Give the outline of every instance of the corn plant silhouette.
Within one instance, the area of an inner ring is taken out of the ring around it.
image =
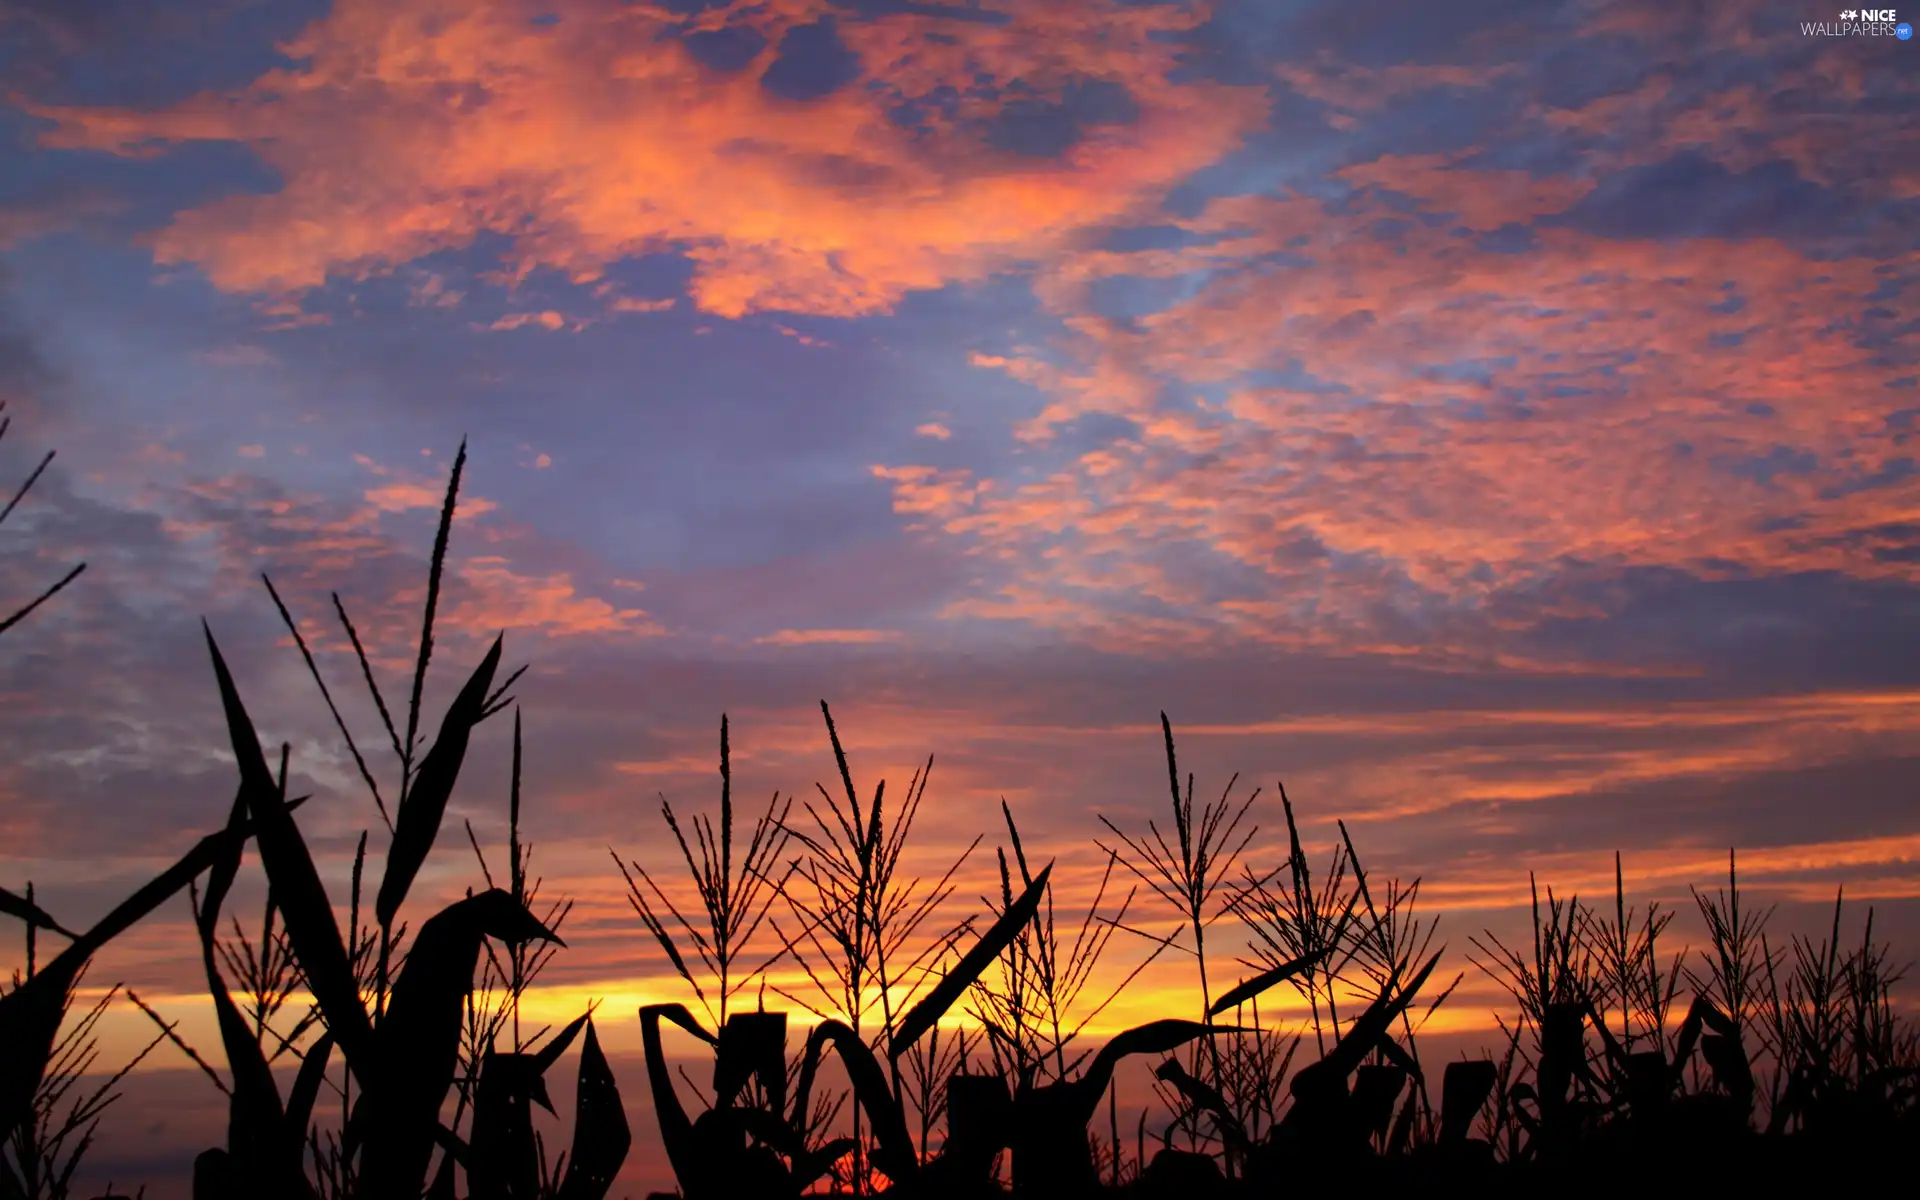
[[[972,928],[972,918],[958,921],[913,949],[913,943],[955,892],[953,877],[980,842],[977,836],[933,883],[900,873],[901,860],[931,777],[932,757],[910,779],[904,800],[889,820],[885,807],[885,780],[877,782],[870,802],[862,802],[828,704],[820,704],[844,792],[845,807],[819,783],[820,805],[803,803],[810,824],[781,822],[781,828],[803,852],[794,858],[775,887],[796,926],[787,934],[775,919],[770,924],[785,951],[803,971],[812,991],[770,988],[824,1021],[842,1021],[855,1041],[887,1045],[887,1091],[897,1105],[904,1089],[898,1059],[958,996],[947,996],[931,1020],[921,1023],[905,1007],[917,998],[933,965],[949,953]],[[863,1102],[854,1109],[854,1154],[850,1179],[857,1191],[865,1191],[867,1151],[860,1129],[872,1106]],[[880,1028],[869,1034],[877,1014]]]
[[[1136,839],[1103,815],[1098,818],[1126,849],[1125,854],[1096,840],[1102,851],[1116,858],[1178,914],[1192,932],[1203,1020],[1210,1020],[1214,1007],[1207,967],[1206,929],[1232,911],[1233,888],[1227,888],[1224,904],[1214,903],[1223,884],[1230,884],[1241,854],[1258,833],[1258,825],[1240,832],[1243,819],[1261,792],[1257,787],[1235,808],[1230,799],[1239,775],[1231,777],[1219,800],[1203,805],[1197,817],[1194,810],[1194,778],[1189,772],[1183,796],[1171,723],[1164,712],[1160,713],[1171,797],[1173,844],[1169,842],[1154,820],[1149,819],[1147,835]],[[1203,1042],[1212,1079],[1225,1076],[1217,1036],[1209,1028]]]
[[[382,1198],[431,1194],[452,1197],[457,1169],[466,1173],[471,1197],[604,1196],[629,1146],[625,1117],[588,1014],[536,1047],[518,1029],[518,998],[559,940],[564,901],[536,919],[520,830],[520,728],[516,715],[510,806],[508,888],[495,887],[480,854],[488,889],[439,910],[410,935],[400,911],[435,842],[474,730],[512,702],[507,694],[519,671],[495,686],[503,642],[497,639],[453,699],[430,746],[420,739],[423,685],[465,452],[463,443],[453,465],[436,537],[403,739],[375,679],[368,654],[337,593],[333,604],[398,759],[400,780],[392,810],[340,712],[298,623],[269,578],[264,580],[391,835],[369,929],[362,926],[361,900],[367,836],[356,851],[348,926],[344,937],[285,792],[286,746],[277,778],[271,773],[236,683],[209,629],[207,640],[241,784],[198,911],[205,968],[228,1062],[230,1112],[227,1145],[203,1153],[194,1171],[196,1200],[263,1195]],[[247,1022],[227,993],[215,931],[222,901],[239,871],[241,833],[255,830],[272,899],[258,972],[227,956],[254,994],[255,1020]],[[543,1075],[585,1029],[580,1068],[581,1108],[570,1153],[549,1167],[527,1106],[549,1106]],[[297,1078],[283,1103],[264,1043],[291,1047],[295,1039],[272,1026],[289,958],[314,1004],[293,1030],[318,1022],[325,1032],[302,1051]],[[323,1136],[311,1118],[335,1048],[343,1056],[341,1128]],[[476,974],[503,987],[505,1001],[482,1010],[474,1003]],[[442,1104],[457,1090],[454,1126],[471,1113],[468,1137],[441,1122]],[[515,1025],[512,1051],[498,1051],[494,1038],[509,1018]],[[287,958],[273,956],[274,938],[284,938]],[[489,942],[507,946],[505,964]]]
[[[734,996],[763,975],[783,951],[748,969],[741,969],[739,961],[765,923],[788,875],[774,875],[792,836],[787,824],[792,805],[775,791],[765,811],[753,821],[744,849],[736,862],[731,761],[727,718],[723,713],[720,729],[721,790],[718,825],[703,813],[691,817],[695,843],[690,845],[671,802],[662,795],[660,810],[698,897],[703,926],[687,918],[639,861],[624,862],[609,848],[626,884],[629,903],[682,980],[690,986],[711,1020],[724,1027]],[[708,978],[712,997],[693,972],[662,914],[685,934]]]
[[[1063,1081],[1080,1067],[1092,1050],[1079,1048],[1070,1059],[1067,1052],[1135,979],[1175,942],[1175,935],[1152,939],[1156,947],[1113,986],[1102,999],[1080,1011],[1079,1001],[1116,933],[1123,929],[1139,889],[1131,886],[1109,911],[1103,911],[1119,859],[1109,852],[1091,902],[1066,943],[1056,925],[1053,885],[1048,881],[1036,920],[1022,928],[999,963],[999,970],[975,983],[969,1013],[981,1025],[996,1070],[1019,1085],[1031,1086],[1037,1081]],[[1003,799],[1001,809],[1022,893],[1036,883],[1012,812]],[[1015,903],[1014,875],[1003,847],[997,852],[1001,889],[998,901],[984,900],[990,912],[1004,913]]]

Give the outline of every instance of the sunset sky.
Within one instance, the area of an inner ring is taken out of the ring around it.
[[[634,1003],[683,996],[625,903],[606,849],[670,867],[656,806],[713,803],[719,715],[732,719],[736,791],[751,808],[833,777],[818,701],[829,700],[864,788],[936,758],[912,863],[935,871],[980,833],[953,915],[987,888],[1003,796],[1072,901],[1099,875],[1098,813],[1138,830],[1168,802],[1157,714],[1167,711],[1200,795],[1262,787],[1252,865],[1277,865],[1282,781],[1320,862],[1342,816],[1375,871],[1422,879],[1463,984],[1454,1027],[1483,1030],[1496,992],[1461,956],[1468,933],[1511,926],[1532,869],[1561,893],[1610,887],[1617,848],[1633,893],[1687,906],[1740,846],[1743,882],[1799,929],[1839,884],[1904,946],[1920,949],[1920,255],[1920,46],[1894,40],[1801,36],[1829,0],[1194,1],[571,0],[14,0],[0,24],[0,477],[9,492],[50,447],[58,459],[1,532],[0,605],[10,612],[81,559],[86,574],[0,642],[0,882],[82,926],[223,820],[235,781],[199,623],[207,618],[269,743],[289,740],[303,823],[342,902],[352,842],[379,819],[257,576],[272,574],[365,748],[380,728],[327,597],[337,589],[368,640],[389,702],[404,698],[440,493],[462,437],[470,450],[428,697],[429,728],[496,631],[523,680],[530,837],[549,890],[578,900],[542,1004],[563,1019],[598,998],[610,1047],[637,1048]],[[182,900],[110,948],[89,983],[125,981],[215,1046]],[[480,733],[453,806],[503,866],[508,721]],[[409,912],[481,881],[453,819]],[[1196,1006],[1186,966],[1145,976],[1116,1019]],[[175,1123],[117,1160],[156,1179],[192,1160]],[[147,1031],[130,1008],[105,1026],[116,1051]]]

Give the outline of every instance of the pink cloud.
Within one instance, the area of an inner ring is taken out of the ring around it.
[[[1125,215],[1191,172],[1229,152],[1266,119],[1262,88],[1166,81],[1180,51],[1172,37],[1203,19],[1199,12],[1102,0],[1039,0],[1005,7],[1003,24],[957,24],[906,12],[842,24],[842,36],[889,88],[849,88],[807,105],[789,103],[762,89],[755,71],[716,77],[665,34],[669,15],[638,5],[576,11],[549,30],[530,26],[518,4],[344,0],[285,48],[298,65],[271,71],[232,96],[200,95],[162,113],[42,106],[33,111],[57,123],[42,144],[139,155],[185,141],[234,141],[253,147],[287,182],[275,194],[226,197],[180,215],[154,239],[159,262],[195,264],[224,290],[283,293],[314,288],[332,274],[366,276],[498,230],[516,238],[509,282],[542,265],[589,283],[619,259],[678,244],[696,263],[691,295],[700,309],[730,318],[765,309],[845,316],[887,311],[907,292],[973,278],[1066,244],[1077,230]],[[1051,97],[1082,77],[1121,81],[1135,94],[1137,122],[1094,129],[1059,160],[1009,162],[986,146],[978,127],[998,110],[970,85],[983,72]],[[917,136],[885,119],[896,104],[960,87],[963,110]],[[750,17],[769,38],[817,15],[812,0],[779,0]],[[465,110],[442,99],[467,89],[487,94],[489,103]]]

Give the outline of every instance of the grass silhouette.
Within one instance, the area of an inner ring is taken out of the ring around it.
[[[1632,1186],[1823,1187],[1909,1164],[1920,1132],[1920,1037],[1892,1000],[1900,974],[1872,924],[1849,936],[1839,896],[1825,937],[1772,941],[1766,911],[1744,902],[1732,855],[1725,888],[1692,894],[1709,938],[1704,952],[1671,951],[1672,910],[1628,904],[1618,855],[1611,906],[1534,892],[1530,945],[1475,936],[1468,963],[1508,991],[1502,1052],[1435,1066],[1420,1057],[1419,1029],[1451,995],[1432,918],[1418,914],[1419,883],[1371,878],[1346,830],[1316,877],[1283,788],[1287,854],[1263,872],[1249,798],[1195,806],[1192,775],[1182,788],[1171,722],[1162,714],[1173,824],[1130,833],[1108,820],[1101,884],[1082,918],[1056,925],[1052,862],[1039,865],[1003,801],[998,894],[964,917],[955,879],[978,838],[936,879],[913,876],[903,856],[929,782],[931,758],[892,805],[882,780],[863,801],[830,709],[821,704],[842,793],[818,785],[819,802],[774,798],[736,839],[728,723],[722,718],[718,815],[660,809],[698,909],[682,904],[661,868],[613,855],[640,924],[697,1004],[650,1004],[638,1013],[658,1135],[686,1200],[795,1196],[811,1191],[915,1197],[1284,1195],[1305,1188],[1470,1188],[1485,1194],[1616,1192]],[[346,723],[290,609],[263,576],[389,835],[370,910],[363,901],[369,834],[359,838],[343,930],[287,794],[288,746],[272,764],[210,628],[206,643],[239,777],[225,823],[102,920],[75,933],[22,894],[0,891],[0,912],[26,925],[27,966],[0,1000],[0,1199],[65,1197],[120,1076],[86,1093],[92,1027],[113,995],[70,1022],[73,989],[99,947],[184,890],[189,896],[224,1066],[183,1041],[162,1013],[131,997],[229,1099],[227,1137],[195,1161],[195,1200],[273,1196],[336,1200],[596,1200],[609,1194],[634,1137],[590,1010],[561,1030],[522,1030],[520,1000],[560,950],[568,900],[542,900],[522,833],[521,728],[515,713],[506,872],[499,883],[470,824],[465,831],[487,886],[425,917],[407,912],[409,892],[435,847],[474,732],[512,703],[496,638],[425,740],[422,694],[466,448],[460,447],[441,511],[408,701],[396,718],[339,595],[332,602],[396,762],[386,789]],[[1147,964],[1171,952],[1194,965],[1191,1015],[1158,1019],[1090,1046],[1085,1031]],[[551,1154],[531,1111],[552,1106],[548,1077],[577,1043],[576,1104],[568,1147]],[[1112,1078],[1130,1056],[1156,1058],[1154,1136],[1143,1111],[1126,1147]],[[220,918],[251,840],[270,888],[257,933]],[[663,1021],[707,1047],[711,1082],[677,1081],[664,1052]],[[1118,939],[1140,938],[1146,957],[1103,996],[1086,993],[1093,970]],[[1284,984],[1307,1005],[1306,1024],[1276,1022],[1260,1000]],[[1130,917],[1144,888],[1178,920],[1164,935]],[[1249,953],[1223,989],[1222,936]],[[790,1053],[792,1012],[813,1022]],[[39,938],[67,943],[43,964]],[[783,963],[807,985],[772,978]]]

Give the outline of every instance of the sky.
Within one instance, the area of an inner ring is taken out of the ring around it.
[[[954,915],[991,886],[1002,797],[1076,903],[1100,876],[1107,819],[1138,833],[1168,805],[1161,711],[1202,796],[1260,788],[1248,861],[1264,871],[1285,857],[1279,783],[1323,858],[1344,818],[1372,871],[1420,881],[1465,982],[1450,1020],[1484,1031],[1499,993],[1460,958],[1468,934],[1517,919],[1532,871],[1562,894],[1610,888],[1616,849],[1631,893],[1688,910],[1738,846],[1742,886],[1809,929],[1839,888],[1894,938],[1920,933],[1920,479],[1911,442],[1920,416],[1920,116],[1910,40],[1805,34],[1828,0],[1456,0],[545,2],[506,0],[14,0],[0,32],[0,481],[59,456],[0,532],[0,606],[10,610],[83,559],[85,575],[0,642],[0,877],[84,925],[223,820],[235,780],[199,622],[213,628],[269,746],[288,740],[304,826],[341,900],[354,841],[380,819],[258,576],[271,575],[380,778],[382,732],[328,595],[341,594],[390,701],[406,694],[440,493],[463,438],[468,454],[427,691],[428,728],[497,632],[522,679],[528,834],[549,893],[577,900],[541,1003],[562,1018],[598,998],[610,1047],[635,1050],[634,1003],[686,997],[630,912],[607,852],[671,868],[658,797],[685,810],[715,803],[718,719],[729,714],[737,796],[808,795],[835,772],[818,705],[829,700],[863,789],[935,762],[909,863],[936,874],[971,843]],[[502,868],[510,731],[483,727],[415,906],[482,883],[457,817]],[[112,946],[89,983],[123,980],[212,1043],[182,902]],[[127,1115],[128,1170],[181,1171],[180,1126]],[[1194,1003],[1189,968],[1153,969],[1113,1011],[1114,1020]],[[144,1041],[145,1019],[121,1005],[102,1029],[115,1051]]]

